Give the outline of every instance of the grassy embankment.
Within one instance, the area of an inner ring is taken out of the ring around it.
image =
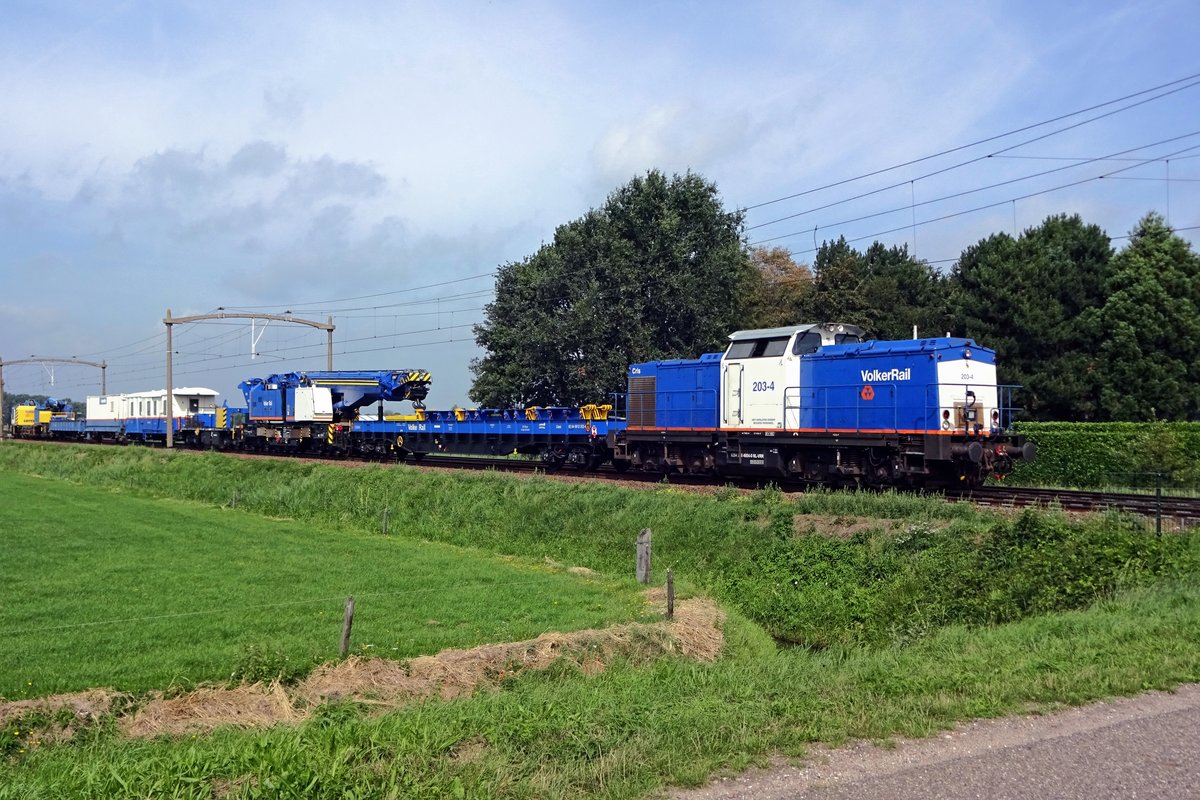
[[[306,464],[245,462],[195,454],[25,447],[0,449],[0,468],[108,486],[126,494],[182,497],[228,506],[236,484],[238,513],[218,512],[224,519],[282,515],[337,528],[357,546],[370,546],[382,506],[390,507],[393,532],[537,560],[547,557],[622,577],[632,571],[632,539],[639,527],[654,527],[657,567],[673,564],[682,579],[716,595],[735,611],[727,626],[728,648],[720,662],[705,666],[670,657],[649,666],[615,663],[601,676],[586,677],[570,669],[525,675],[467,701],[431,702],[376,718],[348,706],[334,706],[307,724],[264,731],[225,731],[198,739],[128,742],[102,724],[71,743],[25,752],[0,766],[0,796],[29,796],[53,786],[68,793],[208,796],[215,790],[247,795],[343,796],[349,793],[499,797],[576,796],[637,797],[665,783],[694,783],[722,766],[741,767],[777,751],[798,755],[808,742],[926,734],[961,718],[1105,696],[1200,679],[1200,584],[1196,583],[1197,541],[1193,536],[1156,539],[1114,517],[1079,525],[1058,515],[1024,514],[1013,521],[919,497],[817,494],[791,501],[773,492],[700,497],[663,488],[637,492],[490,475],[434,475],[403,469],[345,470]],[[809,646],[779,652],[763,630]]]
[[[0,697],[16,698],[104,686],[134,692],[170,686],[177,690],[196,682],[300,676],[317,663],[337,657],[346,595],[356,596],[353,642],[356,652],[400,659],[453,647],[532,638],[545,631],[599,627],[637,615],[642,602],[633,587],[585,579],[527,561],[500,559],[454,546],[349,532],[174,501],[155,500],[0,471],[0,637]]]

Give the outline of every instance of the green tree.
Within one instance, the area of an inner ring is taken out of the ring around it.
[[[1017,240],[1003,233],[990,236],[964,251],[951,273],[949,295],[951,330],[996,350],[1001,382],[1023,384],[1025,409],[1033,419],[1095,420],[1099,413],[1099,346],[1093,314],[1104,302],[1112,249],[1108,235],[1097,226],[1085,224],[1078,215],[1048,217],[1039,227],[1027,229]]]
[[[947,319],[945,304],[946,281],[940,273],[930,265],[911,256],[906,245],[888,247],[875,241],[864,254],[867,276],[861,287],[862,298],[870,316],[869,330],[881,339],[910,339],[915,326],[921,336],[938,336],[945,332]]]
[[[868,269],[865,257],[846,242],[843,236],[836,241],[822,243],[817,252],[813,265],[814,278],[813,321],[834,321],[854,324],[870,329],[872,324],[871,311],[864,293],[864,285],[868,276]]]
[[[787,249],[782,247],[753,247],[749,254],[753,269],[746,284],[746,296],[744,304],[746,315],[742,328],[770,328],[812,321],[812,302],[814,289],[813,274],[807,266],[796,263]]]
[[[863,254],[850,246],[843,238],[822,244],[814,261],[814,281],[813,296],[810,304],[812,321],[836,321],[857,324],[879,339],[906,339],[911,337],[913,327],[928,335],[938,335],[945,330],[947,318],[946,303],[946,280],[931,266],[910,256],[906,245],[890,246],[874,241]]]
[[[502,265],[498,271],[495,299],[485,310],[485,320],[475,328],[476,341],[487,354],[471,363],[475,378],[469,395],[474,401],[488,406],[567,405],[604,400],[608,394],[623,389],[628,364],[639,360],[692,356],[719,348],[730,331],[740,326],[751,267],[741,239],[743,214],[723,209],[716,186],[693,173],[669,177],[654,169],[612,192],[602,207],[556,229],[554,240],[523,260]]]
[[[1129,245],[1114,257],[1106,286],[1109,296],[1098,316],[1101,337],[1100,356],[1102,371],[1101,403],[1108,417],[1117,420],[1187,419],[1200,417],[1200,259],[1185,240],[1173,233],[1160,215],[1150,212],[1132,230]]]

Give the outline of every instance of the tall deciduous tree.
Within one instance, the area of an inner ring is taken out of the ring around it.
[[[903,339],[911,337],[913,327],[928,335],[936,335],[944,330],[947,316],[945,294],[946,280],[931,266],[910,256],[906,245],[890,246],[874,241],[863,254],[840,238],[821,245],[814,262],[814,287],[812,300],[809,304],[812,320],[847,322],[861,326],[871,335],[881,339]]]
[[[488,406],[528,405],[567,405],[604,400],[608,394],[622,389],[628,364],[639,360],[691,356],[720,347],[726,335],[744,319],[742,306],[751,269],[741,238],[743,215],[723,209],[716,186],[693,173],[668,177],[654,169],[612,192],[603,206],[557,229],[553,241],[522,261],[502,265],[498,271],[495,300],[485,309],[485,321],[475,328],[476,340],[487,354],[471,364],[475,377],[469,396],[475,401]]]
[[[1100,362],[1103,366],[1101,396],[1103,409],[1112,419],[1131,420],[1200,418],[1200,259],[1184,239],[1174,234],[1159,214],[1149,213],[1133,228],[1128,246],[1115,256],[1106,286],[1109,296],[1099,316],[1101,337]]]
[[[817,252],[813,266],[814,278],[813,321],[834,321],[855,324],[868,329],[871,325],[871,314],[863,289],[868,276],[866,260],[863,255],[847,243],[844,236],[835,241],[822,243]]]
[[[750,259],[753,269],[747,282],[744,328],[770,328],[812,321],[812,305],[814,286],[812,271],[806,266],[796,263],[787,249],[782,247],[755,247],[750,249]]]
[[[1112,249],[1109,238],[1098,226],[1085,224],[1078,215],[1048,217],[1040,226],[1026,230],[1017,240],[1004,233],[992,236],[965,250],[951,274],[951,316],[953,330],[997,350],[1001,381],[1025,385],[1024,402],[1029,414],[1037,419],[1090,420],[1099,416],[1099,346],[1092,314],[1104,304]]]

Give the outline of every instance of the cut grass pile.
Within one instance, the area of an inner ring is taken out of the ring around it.
[[[173,501],[149,499],[0,471],[0,634],[0,695],[11,699],[104,686],[124,691],[186,687],[200,681],[289,679],[306,673],[313,665],[337,656],[346,595],[357,599],[352,642],[355,652],[400,659],[488,642],[528,639],[547,631],[602,627],[637,615],[643,603],[634,584],[579,577],[562,569],[518,559],[502,559],[452,546],[362,533],[334,532],[320,526]]]

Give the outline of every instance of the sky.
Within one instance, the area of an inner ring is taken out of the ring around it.
[[[496,268],[525,258],[631,178],[650,170],[698,173],[716,184],[727,209],[745,208],[747,243],[787,247],[800,264],[811,261],[816,244],[842,236],[863,250],[874,240],[900,245],[947,271],[963,249],[996,232],[1018,233],[1055,213],[1077,214],[1107,231],[1118,250],[1140,217],[1155,210],[1193,244],[1200,233],[1200,5],[1193,0],[1114,2],[521,2],[74,2],[3,0],[0,7],[0,350],[5,390],[80,398],[100,391],[100,370],[80,365],[7,363],[36,356],[105,361],[109,393],[161,389],[167,380],[164,318],[228,311],[285,314],[335,325],[334,366],[339,369],[429,369],[433,374],[430,408],[468,404],[471,359],[483,356],[471,333],[492,295]],[[173,326],[175,385],[211,387],[237,406],[241,379],[326,367],[326,334],[302,324],[226,319]]]

